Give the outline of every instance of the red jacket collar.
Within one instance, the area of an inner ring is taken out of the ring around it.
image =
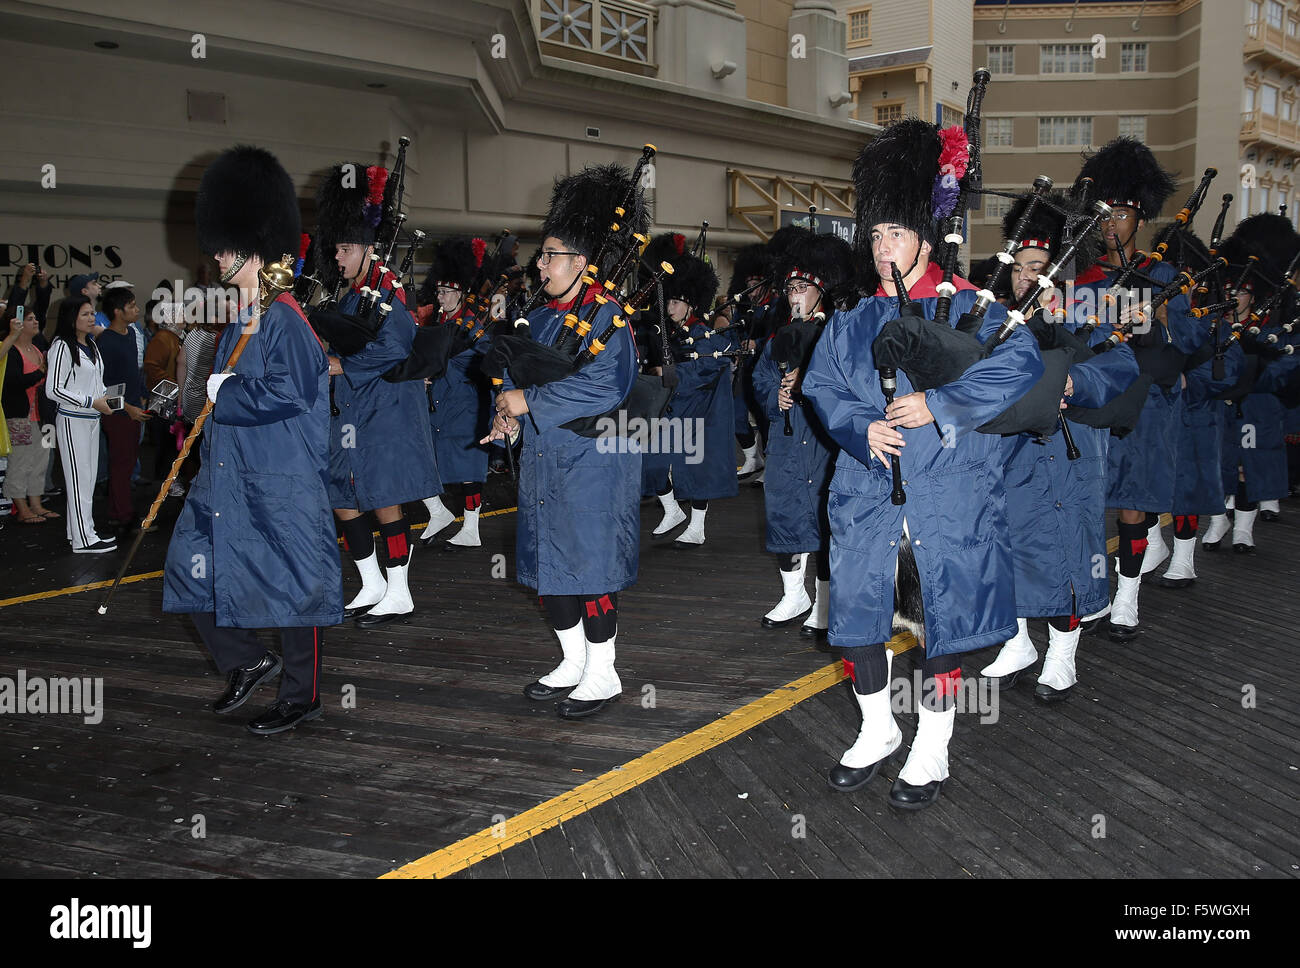
[[[576,300],[576,296],[562,303],[554,299],[548,301],[547,306],[554,310],[567,312]],[[597,296],[601,293],[602,289],[599,285],[593,285],[588,287],[581,305],[586,306],[595,300]]]
[[[942,269],[937,263],[931,262],[923,275],[911,288],[908,293],[911,299],[935,298],[938,296],[937,285],[942,281],[943,275]],[[975,286],[967,280],[954,275],[952,282],[958,291],[967,290],[976,290]],[[877,290],[875,295],[882,298],[887,296],[882,284]]]

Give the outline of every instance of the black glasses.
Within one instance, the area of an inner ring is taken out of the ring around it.
[[[578,256],[582,253],[571,251],[561,251],[545,250],[538,254],[536,261],[539,266],[548,266],[554,256]]]

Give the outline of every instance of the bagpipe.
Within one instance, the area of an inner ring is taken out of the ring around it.
[[[779,330],[772,340],[771,356],[783,380],[789,370],[796,369],[801,373],[805,373],[812,354],[824,326],[827,314],[819,311],[810,318],[797,317]],[[783,436],[793,436],[789,408],[784,413]]]
[[[622,202],[614,207],[608,229],[583,273],[576,296],[553,343],[547,346],[532,338],[527,317],[547,297],[542,284],[515,321],[515,333],[495,337],[482,367],[496,391],[503,387],[506,374],[517,389],[540,386],[570,377],[594,361],[647,303],[665,275],[673,273],[673,265],[664,261],[634,293],[623,300],[618,297],[648,238],[638,230],[637,193],[643,171],[657,151],[647,143],[633,171]],[[561,426],[584,437],[600,436],[605,418],[622,410],[630,418],[659,418],[666,410],[673,391],[662,377],[640,373],[627,397],[609,413],[576,418]],[[611,302],[616,308],[608,328],[588,340],[598,313]],[[601,280],[602,266],[612,263],[612,267]],[[593,286],[597,289],[592,301],[585,298]]]

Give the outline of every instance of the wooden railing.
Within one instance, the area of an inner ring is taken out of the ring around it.
[[[1264,20],[1247,23],[1243,54],[1247,56],[1262,54],[1271,54],[1278,58],[1300,65],[1300,36],[1289,35],[1284,28],[1271,26]]]
[[[1240,138],[1241,142],[1252,142],[1263,141],[1279,145],[1293,150],[1300,149],[1300,124],[1295,120],[1286,120],[1280,117],[1266,114],[1259,107],[1253,110],[1243,112]]]
[[[807,213],[808,206],[816,206],[820,215],[854,217],[854,193],[851,185],[815,178],[801,178],[749,172],[729,168],[727,172],[729,195],[728,213],[741,221],[763,241],[767,241],[781,224],[781,211],[794,209]]]

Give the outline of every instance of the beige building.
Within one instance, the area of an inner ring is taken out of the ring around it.
[[[1076,176],[1083,154],[1124,133],[1144,140],[1178,179],[1179,189],[1166,207],[1166,219],[1178,209],[1208,166],[1219,170],[1194,229],[1208,237],[1223,193],[1235,195],[1230,220],[1284,204],[1294,220],[1300,213],[1294,165],[1300,154],[1295,78],[1300,75],[1300,4],[1246,0],[1149,0],[1145,3],[1073,2],[1027,4],[977,0],[974,6],[974,59],[994,74],[984,109],[984,166],[986,186],[1021,191],[1041,172],[1066,188]],[[992,198],[973,228],[974,252],[984,256],[997,249],[1005,201]]]
[[[846,213],[848,167],[875,128],[853,119],[842,23],[829,3],[807,0],[387,0],[382,13],[344,0],[116,0],[6,3],[0,53],[10,87],[0,111],[7,149],[0,157],[0,284],[12,280],[16,267],[36,254],[60,282],[84,270],[150,287],[166,279],[193,279],[199,259],[192,226],[193,194],[206,161],[233,143],[265,145],[282,159],[306,201],[325,171],[340,160],[391,164],[399,135],[409,135],[408,224],[438,234],[511,230],[526,237],[540,226],[554,177],[597,162],[633,163],[645,141],[659,147],[651,186],[656,229],[694,233],[707,218],[714,253],[756,240],[809,205]]]

